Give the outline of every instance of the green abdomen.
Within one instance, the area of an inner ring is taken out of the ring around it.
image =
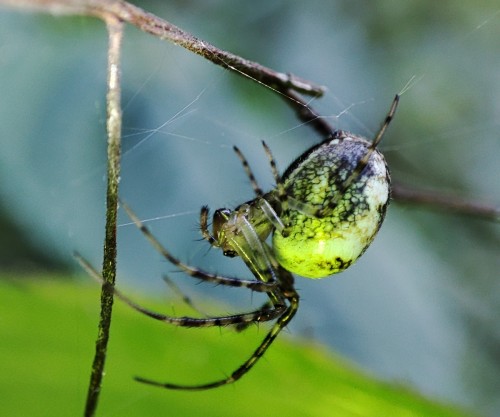
[[[286,228],[283,233],[276,231],[273,237],[273,247],[277,260],[285,269],[302,276],[312,278],[326,277],[344,270],[357,260],[371,243],[380,227],[388,204],[390,192],[390,176],[383,156],[377,150],[372,154],[366,166],[355,178],[347,189],[343,189],[347,178],[356,168],[360,159],[366,154],[369,143],[358,137],[351,136],[340,139],[335,139],[312,148],[305,158],[295,162],[285,174],[283,179],[288,196],[293,197],[289,203],[289,210],[285,212],[281,216]],[[294,207],[293,200],[307,205]],[[321,215],[310,215],[316,212]]]

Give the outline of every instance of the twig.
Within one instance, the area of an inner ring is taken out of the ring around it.
[[[99,397],[105,362],[111,322],[116,268],[117,246],[116,242],[119,174],[120,170],[121,126],[120,81],[120,56],[123,33],[123,23],[113,16],[107,16],[106,21],[109,39],[108,62],[107,124],[108,140],[108,169],[106,223],[103,262],[103,278],[106,284],[101,287],[101,309],[94,357],[85,410],[85,417],[94,416]]]
[[[392,186],[393,198],[399,203],[406,203],[414,205],[421,205],[435,210],[448,211],[463,215],[471,216],[500,223],[500,207],[485,203],[479,203],[475,201],[457,196],[444,194],[442,192],[434,190],[417,190],[397,183]]]
[[[167,40],[207,59],[215,64],[248,77],[253,80],[279,90],[290,89],[307,95],[320,96],[325,92],[325,88],[291,74],[278,72],[252,61],[244,59],[236,55],[220,49],[198,38],[174,25],[123,0],[0,0],[0,4],[5,4],[9,6],[40,10],[55,14],[64,14],[93,15],[104,20],[109,16],[113,16],[163,40]]]

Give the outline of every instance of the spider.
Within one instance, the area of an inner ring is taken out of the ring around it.
[[[226,257],[241,257],[255,278],[250,280],[217,275],[183,263],[166,249],[126,204],[121,203],[128,215],[157,251],[174,266],[193,278],[226,286],[239,287],[266,294],[270,300],[259,309],[246,313],[216,317],[174,317],[155,312],[139,305],[115,288],[115,295],[134,309],[157,320],[181,327],[219,327],[231,325],[241,330],[250,324],[277,320],[250,357],[227,377],[212,382],[195,385],[182,385],[139,377],[134,378],[140,382],[169,389],[184,390],[205,390],[233,383],[245,375],[265,353],[282,330],[291,322],[299,307],[299,294],[295,291],[293,273],[308,278],[323,278],[343,271],[355,262],[372,242],[382,223],[390,200],[390,176],[384,156],[376,149],[395,114],[400,95],[396,95],[383,124],[372,141],[343,130],[334,130],[320,143],[314,146],[298,157],[281,176],[269,147],[262,141],[276,184],[275,188],[265,194],[260,188],[244,155],[236,146],[234,150],[239,158],[254,190],[255,198],[233,209],[221,208],[214,212],[211,233],[208,226],[209,208],[203,205],[200,214],[201,235],[210,245],[221,249]],[[102,278],[87,262],[79,258],[86,270],[102,283]],[[272,246],[266,240],[272,235]]]

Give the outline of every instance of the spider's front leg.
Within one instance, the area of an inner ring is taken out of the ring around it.
[[[121,202],[122,207],[124,208],[130,218],[154,248],[169,262],[191,277],[216,284],[235,287],[244,287],[259,292],[269,292],[274,290],[274,284],[265,282],[260,282],[253,280],[246,280],[233,277],[227,277],[201,270],[201,269],[185,264],[167,250],[141,221],[137,216],[125,203]]]
[[[246,288],[257,289],[266,293],[270,301],[254,312],[222,317],[190,318],[184,317],[174,318],[153,312],[135,303],[119,292],[115,290],[116,295],[136,310],[152,318],[183,327],[199,327],[235,325],[238,331],[244,329],[250,324],[277,319],[270,331],[250,357],[226,378],[201,385],[183,385],[156,381],[146,378],[135,378],[140,382],[169,389],[190,390],[201,390],[214,388],[237,381],[249,371],[265,353],[281,331],[294,317],[299,305],[299,297],[294,288],[292,274],[278,264],[271,250],[264,240],[272,230],[272,225],[260,208],[259,203],[253,201],[242,205],[233,211],[222,209],[216,212],[218,217],[214,223],[213,235],[209,234],[207,222],[209,208],[202,208],[201,219],[202,233],[213,240],[213,245],[236,253],[242,258],[257,280],[251,286],[249,281],[241,280]],[[128,207],[123,205],[127,212],[137,226],[157,250],[169,261],[191,276],[226,285],[236,286],[233,278],[220,277],[189,266],[181,262],[167,251]],[[84,265],[94,277],[99,275],[88,265]],[[257,284],[265,285],[261,289]]]
[[[248,324],[271,321],[281,316],[286,310],[286,305],[276,306],[264,309],[260,308],[252,312],[222,316],[203,317],[201,318],[185,316],[181,317],[174,317],[157,312],[142,306],[116,288],[105,282],[100,273],[87,261],[76,252],[75,257],[86,272],[93,278],[102,285],[110,286],[116,297],[133,309],[153,319],[179,327],[223,327],[232,325],[243,328],[247,326]]]

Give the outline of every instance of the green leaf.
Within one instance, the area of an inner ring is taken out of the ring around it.
[[[391,417],[408,416],[438,416],[461,417],[474,415],[456,408],[429,400],[407,387],[377,381],[316,344],[297,341],[287,336],[282,337],[248,375],[234,385],[204,392],[186,392],[170,391],[139,384],[132,379],[135,374],[164,381],[183,383],[201,383],[216,379],[232,371],[251,353],[266,331],[265,326],[251,327],[241,334],[230,329],[182,329],[169,327],[141,316],[117,300],[99,414],[103,416],[218,416],[331,416],[340,417],[363,416]],[[2,329],[0,343],[1,394],[0,416],[81,416],[93,353],[98,311],[99,286],[76,281],[36,278],[0,280],[0,320]],[[141,303],[172,314],[172,305],[142,298]]]

